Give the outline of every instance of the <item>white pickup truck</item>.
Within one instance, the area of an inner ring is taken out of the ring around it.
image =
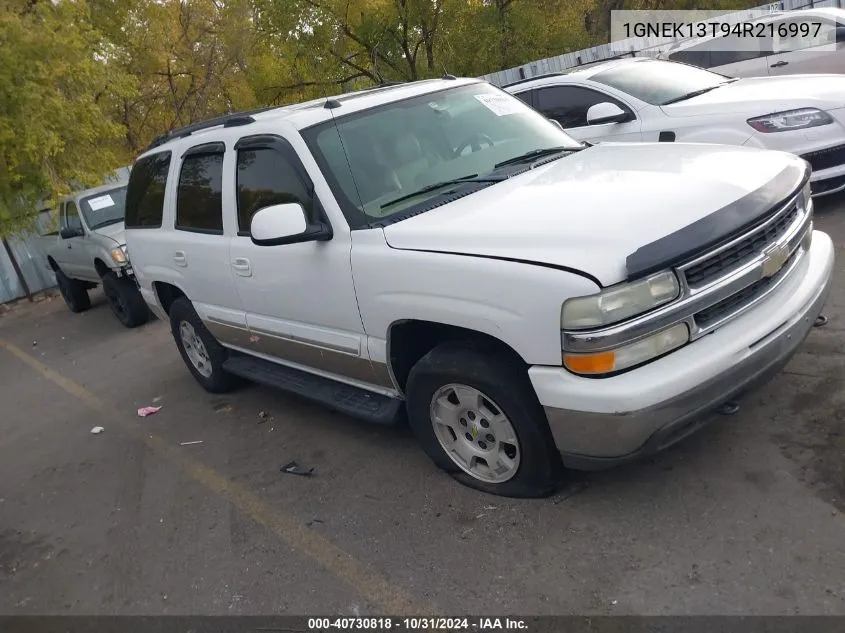
[[[208,392],[226,391],[245,378],[282,388],[367,420],[388,424],[406,415],[424,450],[438,466],[475,488],[508,496],[540,496],[553,490],[563,467],[603,468],[659,451],[699,428],[713,413],[778,372],[805,338],[827,299],[834,262],[832,239],[814,228],[808,163],[787,153],[730,146],[658,143],[582,145],[523,102],[482,81],[449,77],[369,90],[197,124],[162,137],[137,159],[130,174],[126,213],[127,241],[143,298],[157,315],[170,321],[175,342],[192,375]]]
[[[88,290],[102,283],[105,296],[114,314],[125,327],[133,328],[148,321],[150,313],[137,288],[126,250],[123,221],[127,183],[102,186],[77,192],[60,200],[58,211],[59,230],[40,236],[39,243],[50,269],[54,271],[59,288],[68,308],[76,313],[90,309]]]

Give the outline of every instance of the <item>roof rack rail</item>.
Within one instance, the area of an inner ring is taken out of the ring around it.
[[[553,73],[548,73],[534,76],[523,79],[501,86],[501,88],[505,88],[548,77],[561,76],[565,74],[561,72],[551,72]]]
[[[255,121],[252,115],[277,108],[281,106],[270,106],[246,112],[233,113],[202,121],[178,128],[172,130],[155,138],[148,147],[147,150],[157,147],[175,138],[184,138],[196,132],[220,126],[227,127],[231,127],[250,124]]]

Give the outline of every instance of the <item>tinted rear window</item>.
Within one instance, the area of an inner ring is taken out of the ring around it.
[[[161,227],[166,183],[171,159],[171,152],[167,151],[147,156],[138,160],[134,165],[131,171],[126,194],[125,223],[125,228],[156,228]]]
[[[183,230],[217,233],[223,233],[222,210],[222,168],[224,155],[219,153],[186,156],[182,165],[177,192],[176,213],[176,228]]]

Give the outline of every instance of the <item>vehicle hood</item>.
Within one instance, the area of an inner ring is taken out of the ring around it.
[[[706,225],[716,211],[729,225],[739,199],[757,206],[754,217],[771,208],[773,182],[783,191],[778,201],[796,189],[808,166],[800,158],[781,152],[715,144],[653,143],[602,143],[539,167],[439,207],[383,227],[386,241],[393,248],[480,256],[523,261],[572,269],[589,274],[605,286],[623,281],[631,275],[629,257],[640,249],[640,255],[660,239],[662,247],[676,232],[690,246],[690,224]],[[696,232],[694,249],[721,237],[723,223]]]
[[[672,117],[703,116],[726,112],[735,112],[750,115],[763,115],[775,112],[805,107],[813,107],[825,110],[845,107],[845,75],[828,74],[743,78],[687,100],[661,107],[665,114]]]
[[[93,232],[99,235],[112,239],[120,245],[126,244],[124,222],[114,224],[105,226],[94,230]]]

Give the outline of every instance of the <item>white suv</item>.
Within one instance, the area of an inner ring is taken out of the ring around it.
[[[673,144],[580,144],[518,99],[478,80],[445,78],[376,89],[212,121],[170,133],[137,159],[130,176],[126,214],[127,241],[143,297],[156,314],[169,320],[177,346],[194,378],[211,393],[228,389],[244,377],[309,397],[337,410],[377,423],[394,423],[404,413],[432,461],[471,486],[504,495],[540,496],[553,490],[560,465],[598,469],[660,450],[698,428],[711,412],[777,372],[806,336],[828,295],[834,256],[830,237],[813,229],[807,163],[786,153],[728,146]]]
[[[753,22],[753,37],[736,35],[716,36],[692,39],[681,43],[659,56],[668,60],[690,64],[732,77],[749,77],[803,74],[824,74],[845,73],[845,9],[827,7],[770,14]]]

